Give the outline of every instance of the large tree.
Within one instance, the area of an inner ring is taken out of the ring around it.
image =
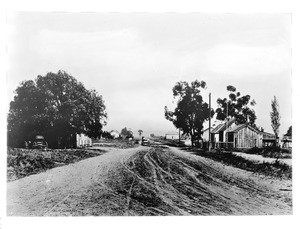
[[[280,120],[281,118],[279,112],[279,104],[277,99],[275,95],[272,101],[271,100],[271,105],[272,111],[270,113],[271,121],[271,125],[277,140],[279,134]]]
[[[183,131],[183,134],[189,134],[191,137],[192,146],[195,146],[202,138],[203,122],[208,119],[214,115],[213,109],[209,110],[209,105],[203,101],[202,95],[200,94],[201,90],[206,88],[206,84],[204,81],[200,81],[196,80],[190,84],[184,81],[177,82],[173,88],[173,95],[177,100],[177,106],[174,111],[169,111],[166,105],[165,108],[165,118],[173,123],[175,127]]]
[[[8,116],[8,146],[21,147],[23,142],[30,140],[37,134],[43,134],[51,147],[67,147],[73,144],[76,133],[84,133],[91,137],[97,137],[101,135],[102,126],[106,124],[105,120],[107,116],[103,99],[95,90],[87,90],[82,83],[78,82],[74,77],[63,71],[56,73],[47,73],[46,76],[39,76],[34,80],[23,81],[16,90],[14,99],[10,104],[10,108]]]
[[[255,122],[256,118],[255,111],[250,107],[252,107],[256,104],[255,100],[251,100],[251,96],[250,95],[246,95],[242,96],[240,92],[236,92],[236,88],[234,86],[230,85],[226,87],[228,92],[229,93],[228,98],[222,98],[224,99],[219,98],[217,99],[217,103],[219,107],[216,110],[217,116],[215,117],[219,120],[225,120],[228,118],[235,118],[236,125],[237,124],[242,124],[248,122],[252,125],[255,126]]]

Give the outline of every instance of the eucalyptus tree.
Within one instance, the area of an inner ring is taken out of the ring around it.
[[[197,145],[202,138],[203,123],[211,117],[213,117],[214,113],[213,109],[209,109],[208,103],[204,102],[203,98],[200,91],[206,89],[206,82],[196,80],[190,83],[182,81],[176,83],[172,90],[173,91],[173,95],[177,100],[177,106],[174,111],[169,111],[166,105],[165,108],[165,118],[173,123],[174,126],[179,129],[182,130],[183,134],[188,134],[191,136],[191,140],[192,146]]]

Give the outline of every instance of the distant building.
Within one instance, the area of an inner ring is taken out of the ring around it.
[[[263,134],[263,138],[262,143],[263,141],[263,146],[271,146],[276,144],[276,138],[275,134],[273,134],[265,132],[260,132]]]
[[[76,147],[80,148],[81,147],[92,146],[92,139],[87,136],[84,134],[76,134]]]
[[[176,140],[180,139],[179,138],[179,133],[177,132],[169,132],[165,134],[165,139]]]
[[[113,138],[115,139],[120,137],[120,133],[118,131],[114,130],[113,129],[110,133]]]
[[[284,135],[281,141],[282,143],[282,148],[286,148],[288,149],[292,148],[292,136],[286,135]]]

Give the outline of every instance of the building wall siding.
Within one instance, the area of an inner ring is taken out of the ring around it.
[[[237,132],[236,134],[235,132],[235,139],[237,139],[236,147],[239,148],[247,148],[258,147],[262,147],[262,135],[254,131],[247,127],[245,127]]]
[[[83,134],[77,134],[76,137],[76,146],[79,147],[88,146],[92,146],[92,139],[87,136]]]
[[[165,137],[167,139],[171,139],[178,140],[179,138],[179,134],[166,134]]]

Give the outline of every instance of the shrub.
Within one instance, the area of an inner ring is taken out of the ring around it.
[[[277,146],[268,146],[262,148],[254,147],[250,149],[245,150],[244,153],[250,154],[254,154],[264,156],[262,157],[277,158],[291,158],[291,151],[287,149],[283,149]]]
[[[254,147],[252,148],[251,148],[245,151],[245,153],[250,154],[261,154],[263,150],[261,149],[263,148]]]

